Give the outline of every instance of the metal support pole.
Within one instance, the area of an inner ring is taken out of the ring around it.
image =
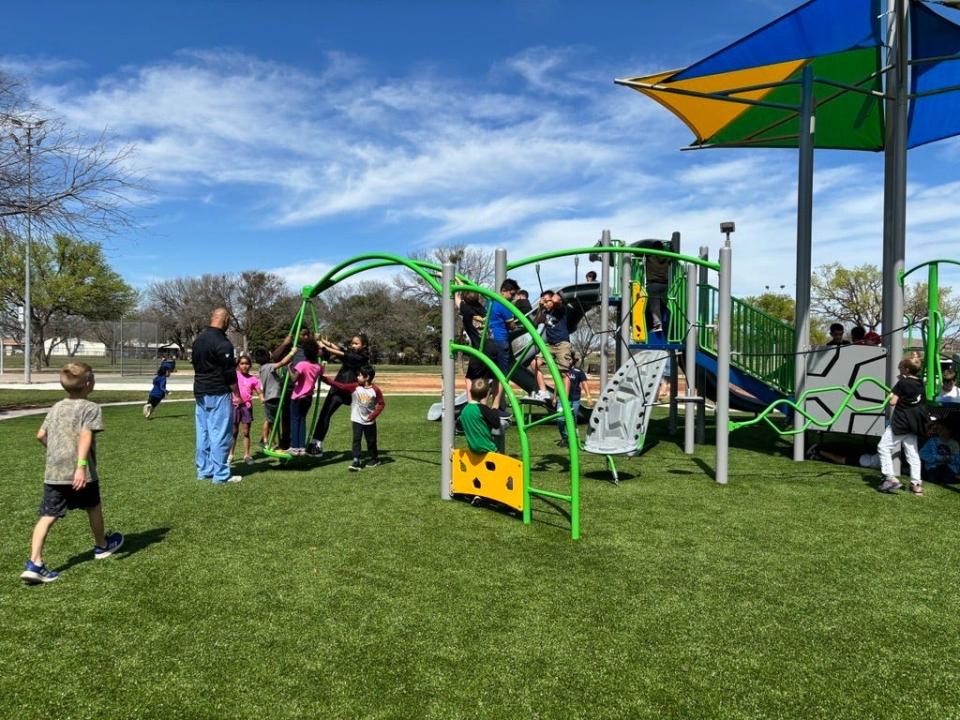
[[[24,382],[28,384],[32,382],[32,333],[31,280],[32,222],[34,210],[32,196],[32,134],[33,126],[27,124],[25,128],[26,134],[26,147],[28,171],[27,176],[27,235],[25,256],[24,339],[25,360],[24,365]]]
[[[716,458],[715,481],[719,484],[728,484],[729,427],[729,383],[731,334],[731,280],[732,276],[731,257],[732,253],[729,236],[719,252],[720,269],[719,274],[719,298],[717,340],[717,393],[715,419],[716,425]]]
[[[808,65],[803,68],[802,81],[802,97],[800,119],[798,189],[797,225],[796,279],[795,344],[794,397],[799,398],[805,387],[806,375],[806,352],[809,348],[810,326],[810,297],[811,293],[813,170],[815,121],[813,103],[813,81],[812,68]],[[805,439],[803,431],[794,435],[793,461],[803,461],[805,454]],[[799,413],[794,413],[794,429],[802,427],[806,419]]]
[[[620,352],[618,363],[618,367],[629,361],[632,355],[630,348],[632,341],[632,293],[631,289],[632,281],[632,256],[625,252],[622,256],[620,313],[622,320],[619,327],[619,339],[618,348]]]
[[[882,325],[886,351],[886,381],[891,386],[895,383],[903,350],[903,291],[896,279],[903,270],[905,258],[908,86],[907,67],[907,38],[905,33],[909,3],[904,0],[889,0],[888,27],[888,63],[891,67],[888,76],[887,94],[893,96],[886,106],[884,225],[883,282],[883,308]]]
[[[503,248],[495,248],[495,286],[491,289],[495,292],[499,292],[501,286],[507,276],[507,251]]]
[[[676,350],[669,350],[670,373],[669,378],[669,402],[668,431],[670,435],[676,435],[678,427],[678,404],[679,370]]]
[[[452,474],[452,454],[455,436],[455,368],[454,359],[450,347],[455,338],[455,305],[450,288],[454,285],[455,265],[448,261],[442,264],[441,333],[442,407],[442,418],[440,462],[441,470],[440,497],[444,500],[451,500]]]
[[[123,315],[120,319],[119,340],[120,362],[120,374],[122,378],[124,371],[124,352],[123,329]]]
[[[608,365],[607,350],[609,335],[610,257],[608,253],[601,252],[600,256],[601,260],[601,300],[600,333],[601,337],[599,398],[605,389],[608,379]],[[610,245],[611,239],[611,234],[609,230],[603,230],[601,237],[601,246],[606,247]]]
[[[686,267],[686,322],[687,328],[684,357],[685,362],[686,392],[686,398],[696,397],[696,379],[697,319],[697,287],[698,267],[692,263],[688,263]],[[689,455],[694,453],[695,445],[695,430],[698,405],[688,400],[684,407],[684,452]]]

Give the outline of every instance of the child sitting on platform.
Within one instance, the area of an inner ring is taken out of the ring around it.
[[[459,420],[469,449],[475,453],[481,453],[502,451],[503,438],[499,413],[483,403],[489,392],[489,382],[484,378],[477,378],[472,384],[468,403],[461,412]],[[495,441],[494,437],[494,431],[499,433]]]

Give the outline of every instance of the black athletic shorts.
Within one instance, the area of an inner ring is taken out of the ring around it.
[[[280,399],[276,398],[277,399],[265,400],[263,403],[265,418],[271,424],[275,423],[276,413],[279,405]]]
[[[45,484],[43,498],[38,511],[38,517],[46,516],[60,518],[65,517],[69,510],[93,508],[100,504],[101,498],[98,482],[89,482],[82,490],[74,490],[73,485]]]

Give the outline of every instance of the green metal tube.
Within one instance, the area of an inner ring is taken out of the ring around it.
[[[643,248],[607,246],[600,249],[594,247],[574,249],[558,250],[522,259],[508,264],[507,267],[508,271],[547,260],[584,254],[594,254],[600,252],[614,254],[618,253],[638,256],[649,255],[657,255],[665,257],[681,262],[690,262],[719,272],[719,264],[697,257],[680,254],[669,251]]]
[[[530,464],[529,443],[520,405],[516,396],[499,367],[485,354],[471,346],[451,342],[449,349],[450,354],[461,352],[481,360],[503,386],[507,398],[516,417],[523,471],[524,505],[523,518],[524,524],[530,524],[531,520],[530,513],[529,491],[530,479]]]
[[[281,425],[284,400],[287,394],[290,378],[289,372],[285,373],[276,414],[276,420],[271,429],[271,433],[268,439],[268,447],[263,450],[265,455],[279,459],[286,460],[292,459],[289,452],[281,452],[271,449],[269,446],[273,444]],[[292,349],[296,348],[298,343],[301,325],[308,301],[304,299],[291,328]]]
[[[454,286],[451,291],[458,292],[472,290],[492,301],[500,302],[514,317],[529,334],[542,354],[549,370],[556,392],[556,396],[564,414],[565,424],[569,437],[575,436],[576,432],[569,399],[564,387],[558,367],[544,340],[540,337],[532,323],[511,303],[506,301],[498,294],[488,289],[472,284]],[[579,462],[579,448],[574,442],[570,444],[571,521],[571,539],[578,539],[580,532],[580,509],[579,486],[580,471]]]
[[[938,393],[940,368],[938,348],[938,342],[941,334],[938,326],[939,306],[939,267],[937,262],[930,262],[928,269],[928,323],[925,347],[925,383],[926,397],[932,400]]]

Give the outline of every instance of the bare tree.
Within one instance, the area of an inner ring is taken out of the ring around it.
[[[232,298],[236,284],[235,278],[227,274],[207,274],[198,278],[186,277],[154,282],[145,291],[145,309],[153,315],[160,324],[160,331],[163,338],[176,344],[182,353],[190,346],[195,338],[208,324],[211,310],[222,305],[232,311]]]
[[[58,233],[81,235],[83,230],[94,230],[102,233],[129,226],[132,220],[126,209],[132,192],[140,187],[140,180],[131,173],[127,164],[133,149],[129,146],[115,147],[105,133],[89,142],[81,133],[67,127],[64,121],[26,99],[19,84],[0,72],[0,232],[13,237],[22,237],[28,215],[42,238]]]
[[[449,260],[455,264],[457,272],[482,286],[489,286],[494,282],[495,270],[494,256],[492,252],[483,248],[473,247],[459,244],[436,247],[432,250],[412,252],[410,258],[440,264]],[[432,306],[440,304],[436,292],[420,279],[417,275],[405,270],[404,272],[395,276],[393,280],[394,286],[404,298],[417,300]]]
[[[231,303],[234,328],[242,336],[242,348],[246,351],[249,345],[266,347],[274,345],[283,336],[294,316],[301,300],[296,294],[291,292],[283,278],[278,275],[261,271],[244,271],[235,279],[233,297]]]

